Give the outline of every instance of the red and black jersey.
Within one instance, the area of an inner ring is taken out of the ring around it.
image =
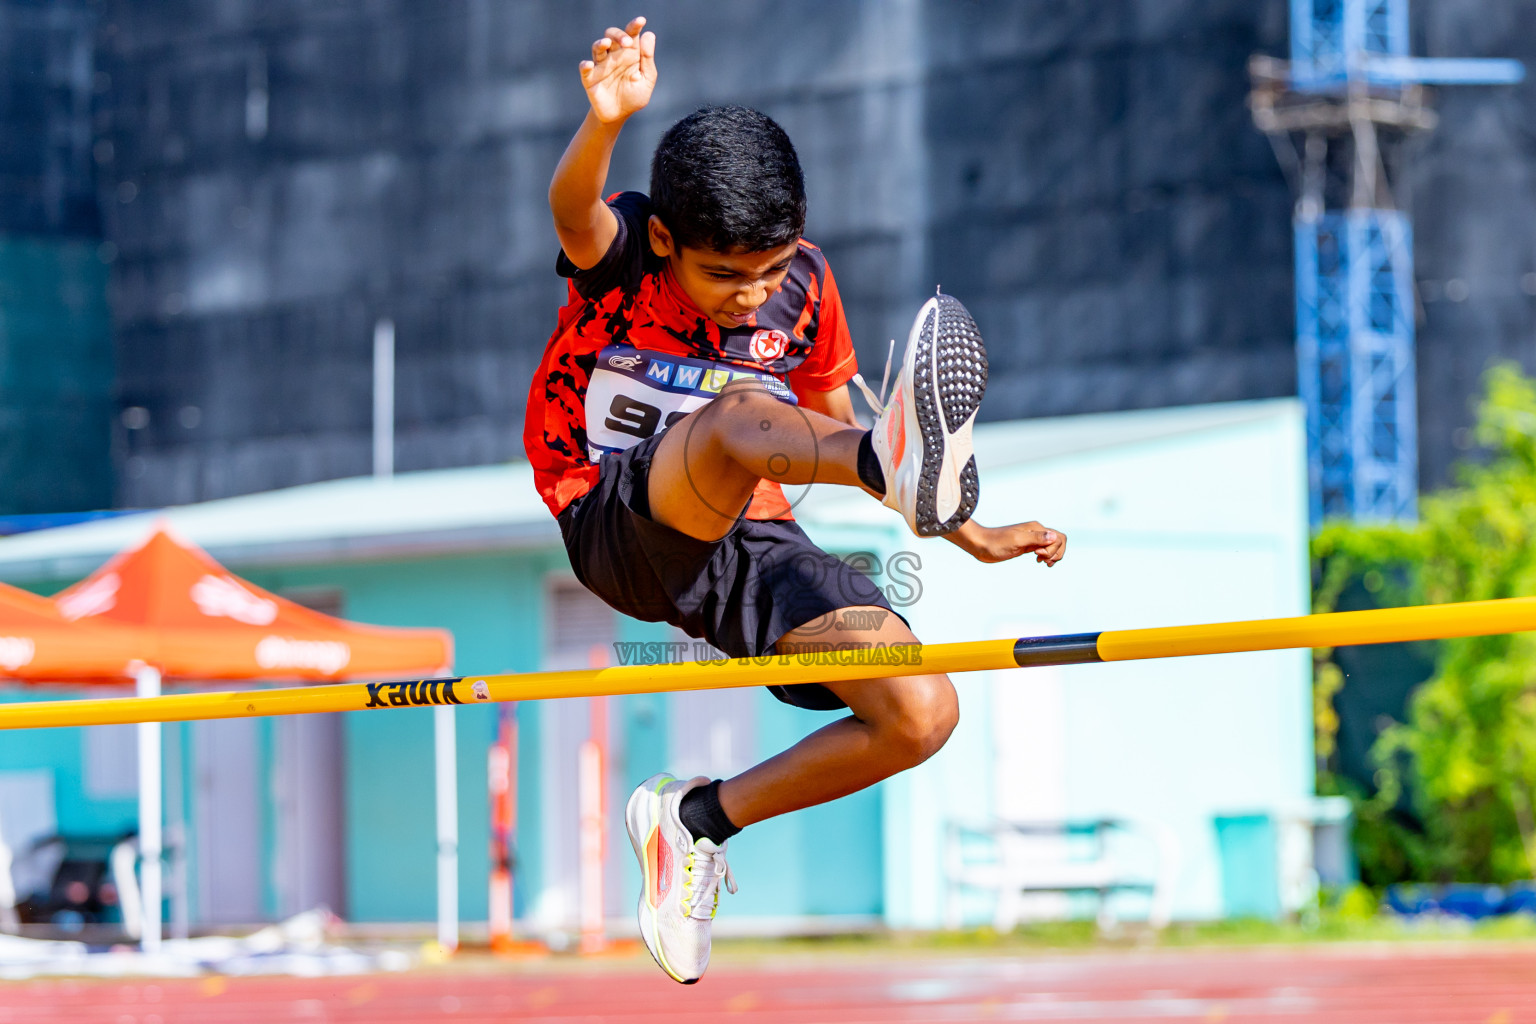
[[[570,280],[567,300],[530,387],[523,438],[540,494],[555,515],[594,486],[602,454],[628,448],[703,405],[733,378],[759,377],[788,402],[808,391],[828,391],[846,384],[856,372],[855,355],[833,276],[821,251],[803,239],[780,287],[742,328],[720,327],[694,306],[649,242],[650,199],[642,193],[624,192],[608,200],[619,222],[616,236],[599,264],[581,271],[561,252],[556,271]],[[788,518],[790,507],[777,483],[761,481],[747,510],[748,519]]]

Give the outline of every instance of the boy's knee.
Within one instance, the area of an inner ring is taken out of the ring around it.
[[[921,685],[907,688],[896,703],[895,712],[884,725],[883,731],[898,757],[910,767],[924,762],[944,746],[959,722],[959,705],[955,690],[946,676],[922,677]]]

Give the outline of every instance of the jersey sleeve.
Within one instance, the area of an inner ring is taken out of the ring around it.
[[[788,383],[795,392],[812,391],[829,391],[845,385],[857,371],[856,356],[835,280],[829,265],[825,265],[819,299],[819,307],[815,312],[815,339],[809,353],[801,364],[787,374]]]
[[[562,249],[557,258],[556,270],[559,275],[570,279],[577,293],[584,299],[595,298],[617,288],[632,292],[637,288],[644,273],[649,241],[648,223],[650,206],[648,197],[639,192],[622,192],[614,195],[606,202],[617,218],[617,232],[601,260],[591,268],[583,269],[576,267]]]

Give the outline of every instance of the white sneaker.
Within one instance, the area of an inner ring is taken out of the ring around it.
[[[972,445],[972,428],[987,382],[988,364],[983,342],[972,317],[958,300],[939,293],[920,308],[909,335],[901,370],[891,396],[882,409],[863,381],[858,382],[879,412],[871,441],[888,485],[883,503],[901,512],[915,535],[938,536],[953,532],[972,516],[979,498],[979,483]]]
[[[725,858],[725,843],[717,845],[705,837],[695,840],[681,822],[678,809],[684,794],[711,781],[701,776],[685,782],[664,773],[649,778],[632,793],[626,808],[627,831],[642,870],[643,886],[638,905],[639,926],[645,944],[660,967],[675,980],[689,985],[698,981],[707,967],[710,955],[712,922],[718,903],[721,879],[732,894],[737,890]]]

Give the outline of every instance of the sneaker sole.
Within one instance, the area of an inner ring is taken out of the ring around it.
[[[647,899],[647,894],[654,890],[655,882],[651,875],[651,867],[644,851],[645,844],[652,830],[658,827],[657,812],[659,804],[658,789],[676,779],[671,776],[663,774],[651,777],[632,793],[626,806],[626,829],[642,874],[642,888],[637,907],[637,919],[644,944],[658,966],[672,979],[683,984],[693,984],[700,980],[683,978],[672,969],[661,952],[657,935],[656,912]]]
[[[936,537],[955,531],[972,516],[979,498],[979,478],[973,455],[959,472],[960,502],[955,512],[942,522],[937,517],[937,497],[939,478],[953,440],[969,441],[971,426],[985,391],[989,366],[980,333],[966,308],[957,300],[941,293],[933,300],[918,334],[915,354],[913,388],[914,411],[923,442],[923,453],[916,498],[917,534]]]

